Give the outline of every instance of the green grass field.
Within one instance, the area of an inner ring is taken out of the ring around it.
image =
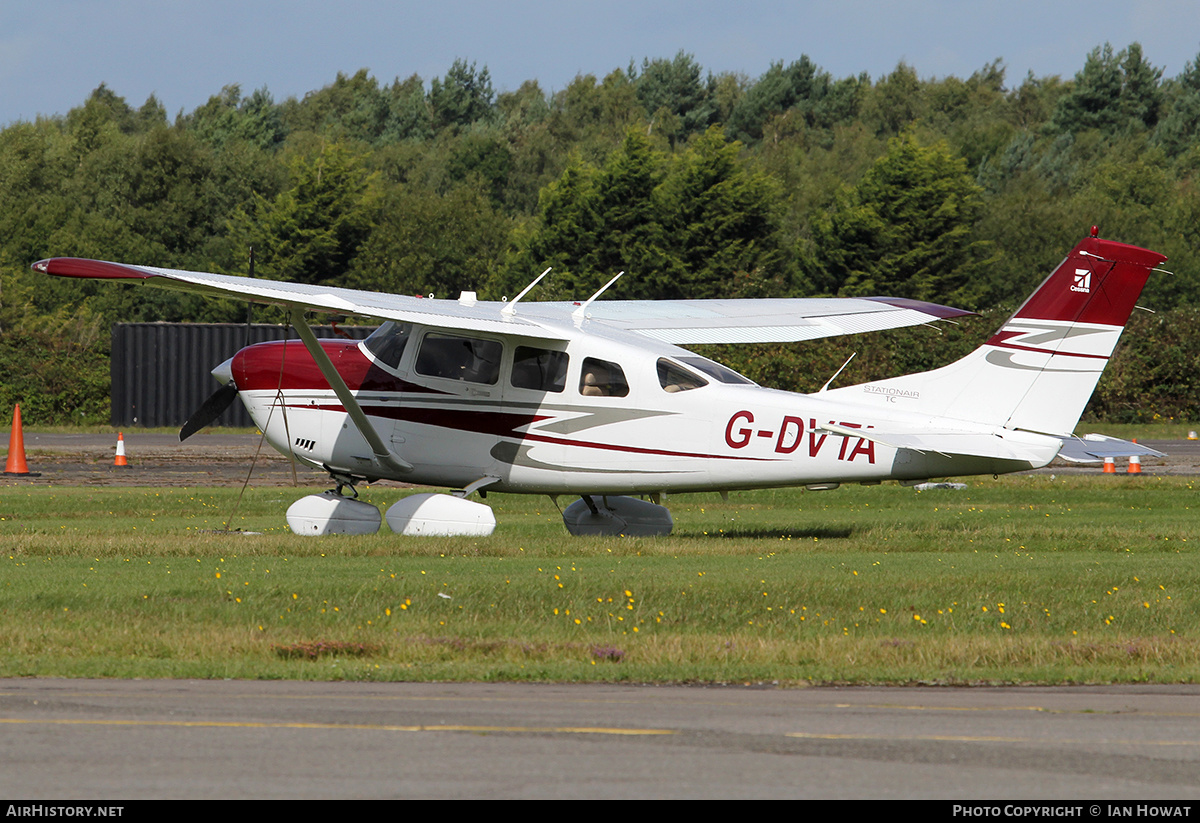
[[[936,683],[1195,682],[1200,678],[1200,526],[1192,477],[1035,476],[972,480],[968,491],[916,491],[895,485],[814,493],[790,490],[671,497],[677,533],[661,539],[569,538],[552,500],[492,494],[499,526],[489,538],[401,538],[384,531],[369,537],[303,538],[286,532],[282,513],[303,491],[283,488],[248,490],[231,525],[258,534],[221,532],[237,501],[237,489],[54,488],[0,485],[0,675],[318,679]],[[385,508],[402,492],[376,487],[363,496]]]

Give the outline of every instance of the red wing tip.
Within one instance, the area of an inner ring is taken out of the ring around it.
[[[42,273],[58,276],[99,279],[146,279],[156,276],[130,265],[88,259],[65,257],[58,257],[41,260],[33,264],[31,268]]]

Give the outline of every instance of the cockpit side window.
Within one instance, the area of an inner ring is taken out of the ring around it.
[[[364,340],[364,345],[376,360],[393,369],[398,369],[402,357],[411,335],[412,327],[410,323],[399,323],[395,321],[388,321],[381,326]]]
[[[707,385],[707,381],[665,358],[660,358],[657,363],[657,373],[660,384],[667,393],[675,393],[700,388]]]
[[[628,395],[629,387],[621,367],[617,363],[591,358],[584,358],[580,375],[579,392],[584,397],[623,397]]]
[[[558,393],[564,391],[569,358],[566,352],[523,346],[518,346],[515,351],[510,383],[515,387],[519,388]]]
[[[416,361],[416,371],[423,375],[493,385],[498,382],[503,346],[498,341],[433,333],[424,336]]]

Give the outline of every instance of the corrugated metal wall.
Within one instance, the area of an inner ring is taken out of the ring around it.
[[[289,326],[262,324],[210,324],[131,323],[114,325],[112,331],[111,386],[111,422],[113,426],[178,427],[220,386],[209,372],[246,345],[266,341],[299,338]],[[371,326],[338,326],[336,331],[330,326],[314,326],[317,337],[347,336],[361,340],[377,327]],[[254,425],[241,403],[234,403],[217,421],[215,425],[249,427]]]

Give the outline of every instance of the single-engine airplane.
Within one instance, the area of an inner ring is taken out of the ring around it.
[[[633,301],[597,300],[607,285],[582,303],[521,302],[541,277],[510,301],[485,303],[466,291],[457,300],[412,297],[73,258],[44,259],[32,267],[49,275],[135,281],[166,288],[283,306],[302,340],[249,345],[213,371],[223,385],[185,426],[180,439],[209,423],[238,396],[274,448],[308,466],[328,472],[337,489],[305,497],[288,509],[288,524],[298,534],[371,533],[382,525],[379,509],[355,498],[354,484],[383,478],[455,490],[407,496],[386,511],[389,528],[400,534],[490,534],[496,522],[489,506],[466,499],[488,491],[580,496],[562,514],[571,534],[654,535],[670,533],[674,522],[660,499],[667,493],[801,486],[814,490],[894,480],[912,484],[940,477],[1014,472],[1047,466],[1057,455],[1080,460],[1157,452],[1110,438],[1080,439],[1071,435],[1152,269],[1167,258],[1150,250],[1102,239],[1094,227],[998,332],[965,358],[931,371],[804,394],[769,389],[680,346],[708,343],[790,342],[947,320],[971,313],[909,299],[867,298]],[[317,341],[305,319],[306,309],[384,320],[366,341]]]

